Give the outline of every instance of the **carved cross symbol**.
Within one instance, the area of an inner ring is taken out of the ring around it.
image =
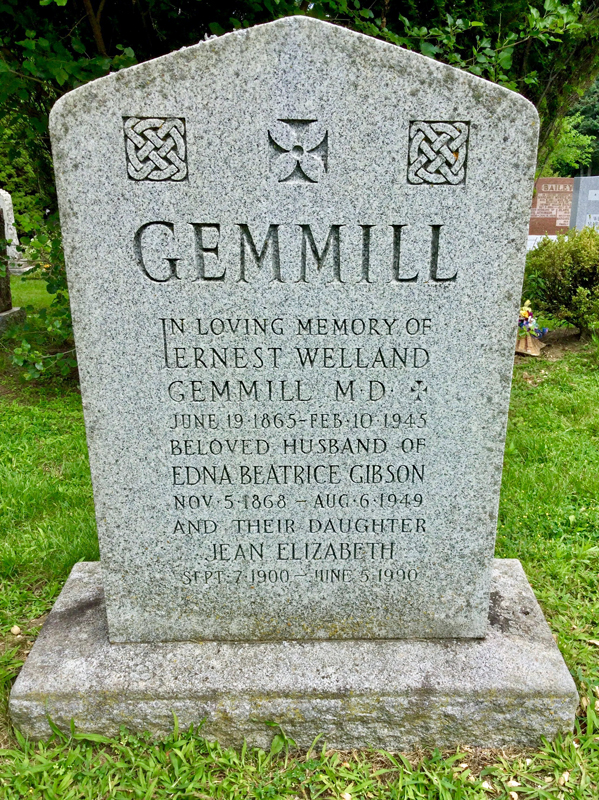
[[[292,183],[317,183],[328,170],[328,132],[313,119],[300,120],[290,119],[279,119],[268,132],[271,171],[275,172],[279,182]]]
[[[418,393],[414,401],[422,401],[421,393],[427,393],[428,389],[427,388],[422,380],[417,380],[415,386],[411,387],[411,392]]]

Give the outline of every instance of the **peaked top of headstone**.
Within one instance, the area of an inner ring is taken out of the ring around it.
[[[343,27],[307,16],[296,15],[211,38],[100,78],[69,92],[56,102],[50,116],[50,124],[56,126],[58,116],[86,103],[100,92],[104,95],[152,85],[154,81],[175,83],[187,77],[190,69],[202,72],[207,61],[235,56],[235,63],[229,62],[241,85],[247,78],[243,65],[258,62],[268,68],[270,58],[274,55],[278,61],[278,70],[291,75],[301,75],[303,59],[314,59],[319,63],[324,81],[329,69],[339,69],[339,63],[328,63],[329,53],[344,54],[347,69],[365,70],[369,65],[376,70],[390,69],[408,74],[420,91],[430,82],[432,91],[442,85],[447,93],[460,93],[465,90],[475,95],[478,102],[496,104],[508,101],[530,115],[533,125],[538,121],[538,114],[533,104],[521,95],[497,84],[423,55]]]

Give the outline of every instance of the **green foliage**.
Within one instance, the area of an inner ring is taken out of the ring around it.
[[[10,280],[13,303],[15,307],[33,306],[36,310],[47,307],[52,303],[53,297],[47,292],[46,283],[41,276],[35,276],[31,277],[27,274],[19,276],[13,275]]]
[[[117,47],[115,56],[88,53],[79,33],[78,24],[71,25],[73,13],[80,20],[80,10],[72,8],[70,20],[65,14],[65,2],[45,11],[38,3],[4,0],[0,5],[0,185],[12,194],[17,228],[21,236],[21,254],[46,276],[48,291],[55,297],[49,308],[35,311],[30,307],[27,321],[20,331],[10,333],[16,345],[12,359],[21,367],[27,379],[58,375],[64,377],[72,374],[76,365],[64,264],[56,211],[56,203],[48,128],[49,112],[55,101],[65,92],[113,70],[131,65],[136,60],[130,48]]]
[[[599,596],[595,590],[599,566],[599,371],[595,346],[589,343],[576,354],[569,354],[561,360],[553,363],[542,358],[515,365],[503,472],[497,546],[498,556],[520,558],[572,672],[577,669],[595,684],[599,682],[599,651],[592,641],[599,640]]]
[[[27,318],[23,324],[8,331],[3,338],[5,342],[12,342],[14,347],[12,358],[13,363],[20,367],[26,380],[58,376],[64,378],[72,375],[77,367],[63,253],[59,225],[55,222],[44,225],[43,231],[31,239],[25,238],[22,243],[28,259],[35,266],[21,280],[31,281],[35,276],[42,276],[47,292],[54,297],[50,304],[42,307],[26,306]]]
[[[582,114],[578,113],[564,118],[563,123],[559,129],[559,134],[552,146],[551,152],[542,171],[542,176],[561,176],[566,177],[575,175],[581,166],[587,166],[591,164],[593,153],[597,143],[594,135],[585,134],[581,132],[584,122]]]
[[[80,17],[80,10],[73,8],[67,17],[66,8],[45,11],[36,3],[17,0],[4,0],[0,5],[0,149],[3,164],[0,174],[0,181],[7,190],[13,192],[17,226],[22,231],[31,232],[42,227],[44,207],[55,211],[54,186],[48,128],[49,111],[56,100],[65,92],[111,71],[135,63],[131,49],[122,48],[112,57],[87,53],[77,26],[71,27],[73,16]]]
[[[70,739],[59,734],[48,745],[35,745],[21,739],[20,747],[5,751],[0,776],[8,800],[32,796],[32,792],[45,792],[34,796],[55,799],[96,797],[153,799],[170,798],[203,798],[273,800],[304,798],[372,798],[376,800],[408,798],[415,800],[459,800],[484,798],[483,779],[474,777],[470,768],[459,761],[468,757],[460,752],[444,759],[439,752],[412,764],[405,756],[374,752],[345,754],[327,751],[324,745],[305,754],[296,752],[290,760],[244,745],[239,752],[205,740],[195,731],[180,732],[176,729],[163,743],[158,744],[147,738],[129,735],[124,729],[115,741],[98,736],[74,733]],[[506,778],[498,775],[498,788]]]
[[[576,117],[575,127],[581,134],[593,137],[593,148],[591,154],[591,174],[599,174],[599,81],[596,81],[577,104],[575,105],[570,114]],[[571,172],[567,174],[575,174]]]
[[[368,8],[360,8],[358,3],[341,2],[335,4],[357,29],[375,36],[381,36],[389,41],[486,78],[517,91],[538,83],[539,75],[537,70],[528,70],[523,74],[519,71],[515,55],[517,49],[533,43],[546,47],[554,42],[561,42],[564,35],[578,35],[583,27],[580,1],[576,0],[569,6],[561,4],[558,0],[547,0],[540,8],[530,5],[520,7],[523,13],[502,26],[501,21],[493,19],[495,10],[492,6],[456,4],[460,10],[455,16],[449,13],[441,14],[432,26],[423,25],[402,13],[398,15],[398,25],[391,26],[386,18],[385,23]],[[462,13],[476,14],[476,19],[461,18]]]
[[[572,101],[586,90],[599,72],[599,22],[595,0],[576,0],[569,4],[554,0],[532,2],[517,0],[497,3],[492,0],[481,2],[456,1],[449,5],[439,0],[429,4],[385,0],[371,4],[343,0],[331,2],[310,5],[311,13],[422,53],[521,92],[536,105],[541,117],[540,162],[542,167],[561,137],[562,120],[571,107]]]
[[[553,316],[557,319],[575,325],[585,332],[599,328],[599,232],[593,228],[585,228],[580,231],[574,229],[563,235],[558,235],[556,242],[547,238],[540,241],[536,247],[527,254],[524,297],[534,301],[535,307]]]
[[[555,744],[546,744],[534,757],[502,758],[495,765],[481,769],[471,766],[472,754],[464,751],[444,756],[438,752],[419,758],[374,751],[348,754],[327,750],[324,744],[286,760],[260,749],[243,745],[239,752],[201,738],[201,731],[180,732],[177,727],[161,744],[123,731],[113,739],[74,731],[69,738],[57,732],[48,744],[35,744],[20,738],[18,747],[4,750],[0,778],[6,800],[34,797],[49,800],[100,798],[151,800],[197,798],[204,800],[281,800],[347,798],[381,800],[481,800],[487,797],[509,800],[515,780],[527,797],[556,800],[568,797],[591,800],[595,791],[597,746],[589,735],[578,748],[573,737],[560,738]],[[598,718],[592,694],[586,712],[588,730],[595,730]]]
[[[24,130],[26,121],[17,114],[7,113],[3,119],[0,134],[0,186],[11,194],[14,208],[16,225],[21,235],[33,235],[35,231],[42,228],[44,223],[45,209],[54,204],[54,187],[52,181],[44,180],[45,173],[48,167],[43,156],[39,163],[40,152],[27,147],[27,134]]]

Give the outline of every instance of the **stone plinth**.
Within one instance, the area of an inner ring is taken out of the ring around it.
[[[466,745],[493,747],[534,745],[572,727],[578,699],[575,687],[520,565],[516,560],[495,560],[491,588],[491,606],[487,636],[479,640],[435,640],[232,642],[109,644],[99,563],[76,564],[13,688],[9,705],[14,724],[25,734],[35,739],[49,736],[48,716],[66,731],[72,718],[79,730],[115,736],[121,724],[134,731],[163,735],[172,729],[174,712],[182,727],[206,721],[202,732],[226,745],[240,745],[245,737],[249,743],[267,747],[273,732],[265,723],[276,722],[302,746],[308,746],[320,732],[329,746],[346,749],[370,746],[390,749]]]
[[[8,310],[0,313],[0,333],[5,330],[10,326],[24,321],[26,316],[25,310],[21,308],[11,308]]]

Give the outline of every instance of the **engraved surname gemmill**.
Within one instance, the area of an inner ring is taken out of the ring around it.
[[[302,380],[257,380],[227,379],[222,381],[210,380],[192,380],[188,381],[176,380],[170,382],[167,389],[168,397],[175,402],[191,402],[195,403],[214,402],[275,401],[288,402],[308,402],[313,399],[311,391]]]
[[[281,283],[366,284],[379,283],[400,286],[423,282],[434,284],[450,284],[456,281],[458,273],[450,240],[450,226],[434,223],[415,225],[401,224],[371,225],[339,223],[326,226],[303,223],[285,224],[272,223],[253,227],[244,222],[227,225],[216,222],[178,222],[155,220],[142,224],[133,236],[133,249],[138,268],[146,279],[158,284],[184,280],[195,284],[254,283],[258,281]],[[404,248],[422,240],[424,233],[430,243],[404,259]],[[373,268],[372,250],[376,239],[378,249],[377,270]],[[284,251],[283,239],[288,246]]]

